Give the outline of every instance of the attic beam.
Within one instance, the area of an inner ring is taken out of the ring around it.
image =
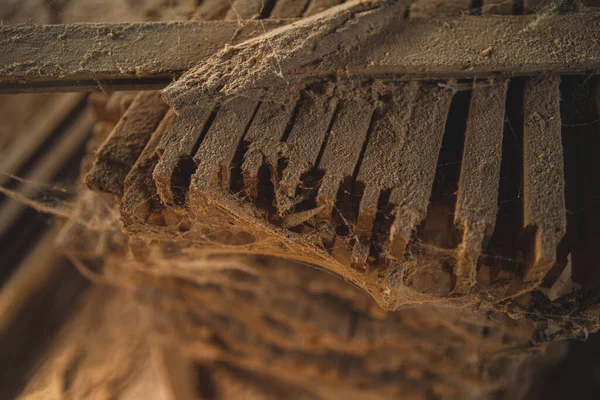
[[[600,69],[600,11],[566,15],[528,16],[467,16],[456,18],[401,20],[390,27],[380,45],[365,42],[347,53],[336,52],[306,66],[301,65],[285,72],[286,79],[314,77],[343,71],[359,75],[396,75],[406,79],[437,79],[486,77],[498,75],[513,76],[546,73],[597,73]],[[191,68],[203,62],[227,45],[236,45],[289,23],[296,24],[290,20],[266,20],[262,21],[247,21],[242,25],[236,21],[105,24],[41,25],[0,26],[0,93],[112,90],[136,90],[162,88]]]

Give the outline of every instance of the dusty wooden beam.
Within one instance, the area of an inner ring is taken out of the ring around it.
[[[155,89],[164,87],[176,77],[229,44],[234,44],[259,35],[283,24],[284,20],[248,21],[241,24],[236,21],[99,24],[41,25],[0,26],[0,47],[2,51],[0,58],[0,92],[4,93],[99,90],[103,87],[110,90]]]
[[[228,21],[110,24],[43,25],[37,26],[0,26],[0,93],[71,91],[109,90],[155,89],[163,87],[189,69],[202,63],[229,44],[235,45],[277,28],[291,30],[299,21],[286,28],[280,28],[292,20],[244,21]],[[437,19],[412,19],[395,22],[385,34],[380,47],[369,42],[350,53],[348,60],[336,50],[323,59],[295,63],[283,73],[286,77],[328,74],[342,69],[356,74],[402,74],[403,78],[425,78],[434,79],[498,75],[528,75],[547,72],[576,73],[600,70],[600,52],[596,51],[600,38],[600,12],[565,15],[549,15],[541,20],[535,15],[519,16],[468,16]],[[266,39],[277,37],[276,32],[270,32]]]

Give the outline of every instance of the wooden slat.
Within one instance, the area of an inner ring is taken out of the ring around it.
[[[114,194],[118,196],[122,196],[124,180],[167,111],[168,107],[162,100],[159,92],[141,92],[136,97],[129,108],[115,127],[108,138],[97,152],[96,159],[91,171],[85,176],[85,183],[90,189]]]
[[[556,247],[566,231],[566,218],[564,186],[564,174],[561,135],[559,76],[554,75],[526,79],[524,96],[524,132],[524,229],[533,230],[534,234],[524,273],[524,281],[539,281],[556,262]]]
[[[327,86],[316,90],[308,89],[303,92],[297,117],[286,142],[286,149],[284,156],[287,160],[287,166],[283,172],[283,175],[276,193],[277,197],[279,212],[285,215],[293,206],[297,188],[301,183],[301,176],[316,165],[320,151],[327,134],[337,101],[332,96],[331,87]]]
[[[394,219],[390,232],[389,258],[402,259],[408,242],[413,231],[426,215],[436,170],[436,166],[452,97],[454,93],[452,90],[429,85],[418,84],[417,95],[408,119],[408,123],[403,129],[404,136],[401,148],[395,150],[402,155],[397,175],[398,183],[392,189],[388,203],[396,206],[393,212]]]
[[[258,106],[258,101],[245,98],[237,98],[221,106],[213,122],[193,159],[197,167],[196,172],[192,178],[192,185],[197,189],[204,189],[222,187],[228,189],[231,183],[231,168],[236,152]]]
[[[0,90],[5,92],[38,91],[52,91],[56,88],[67,90],[83,91],[98,90],[106,84],[108,89],[126,87],[130,90],[163,87],[175,77],[207,58],[228,44],[234,44],[282,25],[281,21],[266,20],[258,22],[249,21],[242,26],[235,21],[101,24],[45,25],[41,26],[0,26],[0,45],[3,49],[3,59],[0,65]]]
[[[150,204],[154,201],[157,196],[157,189],[155,181],[153,179],[153,171],[158,161],[159,145],[163,138],[169,134],[176,114],[169,111],[162,120],[151,137],[147,144],[124,181],[124,193],[120,208],[121,213],[125,225],[130,224],[134,222],[143,223],[150,209]]]
[[[457,263],[454,272],[456,278],[455,293],[465,293],[475,282],[477,261],[481,252],[483,241],[493,233],[498,207],[498,196],[504,120],[504,113],[506,98],[507,82],[497,82],[487,86],[476,87],[472,94],[466,131],[460,178],[458,189],[454,222],[464,235],[458,250]]]
[[[359,208],[357,229],[361,236],[370,236],[374,219],[377,211],[379,197],[382,191],[390,189],[399,183],[397,175],[402,159],[401,149],[405,139],[406,131],[411,105],[416,99],[418,84],[411,85],[403,84],[389,89],[391,93],[385,93],[386,99],[382,103],[381,108],[376,111],[368,143],[356,179],[356,184],[365,186]]]
[[[317,205],[324,207],[319,216],[323,218],[331,218],[339,187],[345,177],[351,179],[369,129],[372,114],[375,106],[374,101],[370,101],[366,95],[351,100],[342,100],[339,105],[337,115],[332,127],[321,161],[318,168],[325,172],[317,197]]]
[[[192,158],[194,155],[194,149],[206,128],[213,110],[212,107],[198,107],[184,110],[178,115],[173,115],[168,131],[163,137],[158,147],[160,157],[154,169],[153,176],[156,183],[159,196],[164,204],[175,205],[175,196],[172,190],[171,184],[173,175],[178,165],[179,161],[183,158]]]
[[[242,170],[244,181],[244,185],[247,192],[252,198],[256,199],[258,195],[258,180],[259,170],[262,165],[266,163],[271,169],[273,177],[277,164],[278,153],[280,149],[280,141],[284,134],[287,126],[291,121],[292,115],[299,96],[299,91],[293,90],[285,104],[281,104],[275,101],[263,100],[250,128],[245,138],[245,141],[249,147],[243,161]]]

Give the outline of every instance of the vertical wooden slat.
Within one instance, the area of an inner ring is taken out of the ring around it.
[[[498,198],[505,104],[506,100],[507,82],[497,82],[490,86],[476,87],[472,93],[466,132],[454,221],[463,234],[462,241],[459,247],[454,273],[456,280],[454,291],[458,293],[465,293],[475,282],[477,261],[481,252],[483,241],[491,235],[494,229],[498,207]]]
[[[543,278],[556,261],[556,247],[566,231],[566,215],[564,193],[564,177],[561,135],[560,100],[560,76],[553,75],[528,78],[525,84],[524,101],[524,208],[524,229],[532,231],[533,235],[524,272],[524,281],[537,281]]]

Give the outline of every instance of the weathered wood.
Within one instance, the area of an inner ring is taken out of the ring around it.
[[[159,92],[141,92],[136,97],[124,116],[115,127],[106,141],[98,150],[94,165],[85,178],[86,185],[93,190],[109,192],[119,196],[123,195],[123,187],[125,179],[167,111],[169,107],[162,101]]]
[[[0,27],[0,43],[3,49],[3,60],[0,66],[0,92],[11,93],[34,91],[81,91],[98,90],[101,85],[112,90],[157,88],[163,87],[182,73],[205,60],[227,44],[235,44],[281,26],[290,20],[247,21],[242,27],[235,21],[111,24],[86,24]],[[600,35],[597,12],[567,15],[549,15],[540,21],[535,14],[517,18],[509,16],[471,17],[436,19],[413,19],[398,21],[388,33],[389,37],[382,45],[358,50],[348,59],[334,57],[311,67],[285,71],[286,77],[333,73],[346,62],[348,72],[363,74],[393,73],[404,74],[404,78],[429,78],[486,76],[498,74],[525,75],[546,72],[579,73],[600,68],[600,53],[592,50]],[[497,40],[497,31],[503,31],[504,40]],[[460,39],[478,37],[474,42]]]
[[[0,92],[52,91],[57,87],[67,90],[94,90],[106,86],[111,89],[119,88],[123,85],[133,90],[138,83],[144,87],[163,87],[174,78],[229,44],[234,44],[256,36],[281,25],[282,21],[270,20],[257,22],[249,21],[241,27],[236,21],[99,24],[87,24],[24,26],[0,26],[0,45],[4,51],[0,67]]]
[[[490,237],[494,229],[498,207],[498,195],[502,149],[503,127],[507,82],[498,82],[488,87],[484,86],[475,88],[472,93],[463,154],[454,221],[464,236],[458,250],[457,262],[454,272],[456,278],[455,293],[467,292],[475,282],[476,266],[485,239]]]
[[[292,115],[300,92],[295,90],[290,93],[290,97],[285,105],[274,101],[263,100],[253,122],[248,131],[245,140],[249,147],[244,157],[242,168],[245,190],[252,198],[256,199],[258,195],[258,177],[261,166],[266,163],[271,169],[273,177],[277,166],[277,160],[280,141],[283,136],[288,125],[291,121]]]
[[[362,147],[368,132],[375,103],[364,97],[358,97],[351,100],[344,100],[340,102],[336,118],[333,124],[318,168],[325,172],[316,200],[318,206],[325,206],[318,216],[322,218],[331,218],[338,191],[344,178],[351,178],[358,161]]]
[[[158,146],[160,157],[153,172],[153,177],[156,183],[159,196],[164,203],[170,205],[176,205],[176,197],[172,189],[172,178],[179,163],[182,158],[187,158],[191,160],[194,155],[194,150],[201,139],[201,135],[205,132],[211,115],[213,111],[213,107],[200,107],[184,111],[177,115],[171,115],[172,121],[168,128],[168,132],[163,136]]]
[[[215,118],[193,159],[197,169],[192,179],[192,185],[201,189],[212,189],[222,187],[228,189],[231,183],[232,173],[231,169],[237,149],[252,120],[258,105],[258,101],[244,98],[238,98],[221,106]]]
[[[300,106],[296,120],[286,141],[286,150],[284,156],[287,161],[287,166],[283,172],[277,194],[278,207],[281,214],[287,214],[295,204],[293,200],[296,196],[297,187],[301,184],[302,175],[316,166],[319,154],[327,135],[337,102],[332,96],[333,87],[328,85],[318,90],[307,89],[303,92],[300,102]]]
[[[561,135],[559,76],[542,77],[528,79],[525,85],[524,102],[524,152],[524,229],[532,229],[533,237],[524,273],[524,281],[540,281],[556,261],[556,248],[566,231],[566,216],[564,186],[564,174]]]

